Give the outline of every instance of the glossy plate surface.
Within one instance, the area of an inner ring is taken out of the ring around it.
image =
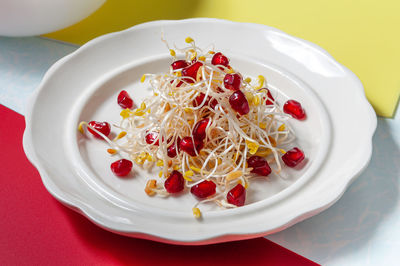
[[[106,35],[93,40],[59,61],[47,72],[40,86],[31,99],[26,116],[27,127],[24,136],[24,147],[28,157],[38,169],[45,185],[51,194],[65,204],[82,213],[101,227],[121,234],[171,243],[190,244],[203,244],[251,238],[276,232],[315,214],[327,208],[339,198],[351,182],[367,166],[372,150],[371,139],[376,126],[376,116],[365,97],[362,85],[354,74],[338,63],[322,49],[313,44],[288,35],[278,30],[262,25],[238,23],[212,19],[191,19],[179,21],[158,21],[142,24],[121,32]],[[85,137],[76,132],[79,121],[98,120],[118,123],[120,108],[116,103],[117,94],[123,89],[127,90],[137,102],[150,94],[149,85],[138,82],[143,73],[159,73],[167,70],[171,60],[169,52],[160,39],[162,31],[169,43],[183,46],[185,37],[190,34],[200,48],[212,45],[232,59],[230,64],[246,76],[255,77],[259,74],[266,75],[270,89],[281,94],[277,99],[281,104],[289,98],[300,100],[309,115],[306,121],[296,121],[290,122],[297,135],[296,143],[306,152],[307,161],[301,169],[284,169],[284,180],[272,175],[269,179],[255,179],[250,186],[245,207],[228,210],[222,210],[209,205],[202,206],[203,219],[197,220],[192,217],[191,208],[196,200],[187,193],[179,197],[160,198],[147,196],[143,190],[146,180],[155,174],[136,169],[136,174],[128,179],[117,179],[108,168],[114,159],[107,154],[104,142]]]

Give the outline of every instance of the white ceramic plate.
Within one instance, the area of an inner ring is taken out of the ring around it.
[[[368,164],[372,150],[372,136],[376,126],[376,115],[365,97],[362,85],[355,75],[337,62],[324,50],[313,44],[288,35],[276,29],[261,25],[238,23],[213,19],[192,19],[179,21],[158,21],[142,24],[121,32],[113,33],[94,39],[73,53],[57,62],[46,74],[40,86],[32,97],[26,113],[26,130],[24,136],[24,146],[27,156],[37,168],[48,191],[61,202],[83,214],[96,224],[108,230],[130,236],[171,243],[188,244],[204,244],[251,238],[276,232],[318,213],[332,205],[342,195],[349,184]],[[203,47],[212,44],[231,59],[231,65],[247,76],[256,76],[261,73],[267,77],[269,87],[282,93],[277,101],[282,102],[288,97],[301,101],[309,116],[305,122],[293,121],[292,125],[297,133],[297,143],[306,152],[307,162],[302,169],[285,170],[284,175],[288,177],[284,180],[273,176],[268,179],[258,179],[251,184],[245,207],[227,210],[217,209],[207,205],[203,207],[203,220],[193,219],[191,208],[195,200],[187,193],[179,197],[160,198],[147,196],[143,190],[146,179],[152,175],[139,170],[135,177],[128,179],[117,179],[108,168],[113,159],[107,154],[104,142],[85,138],[76,131],[80,120],[97,120],[118,122],[120,109],[116,102],[116,96],[122,88],[128,90],[136,102],[149,95],[148,84],[141,84],[139,80],[142,74],[165,71],[171,62],[169,52],[160,40],[162,30],[168,42],[183,46],[185,37],[189,35],[195,39],[198,46]]]

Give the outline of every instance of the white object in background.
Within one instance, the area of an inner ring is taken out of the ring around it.
[[[38,1],[26,0],[2,0],[0,4],[0,35],[5,36],[30,36],[43,34],[59,30],[74,24],[87,17],[101,6],[106,0],[42,0]]]

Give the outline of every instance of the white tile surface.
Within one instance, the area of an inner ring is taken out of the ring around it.
[[[37,37],[19,38],[0,37],[0,103],[22,114],[24,113],[24,108],[26,100],[31,93],[39,84],[44,74],[51,65],[60,58],[77,49],[77,46],[57,42]]]

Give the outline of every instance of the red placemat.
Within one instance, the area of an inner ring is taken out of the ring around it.
[[[0,194],[2,198],[0,205],[1,214],[0,225],[1,234],[0,243],[0,265],[7,265],[111,265],[219,265],[223,264],[244,265],[316,265],[315,263],[288,250],[264,238],[203,246],[185,246],[171,245],[117,235],[101,229],[79,214],[65,207],[53,198],[46,190],[37,171],[28,161],[23,151],[22,144],[22,137],[25,124],[22,116],[0,104],[0,166]]]

